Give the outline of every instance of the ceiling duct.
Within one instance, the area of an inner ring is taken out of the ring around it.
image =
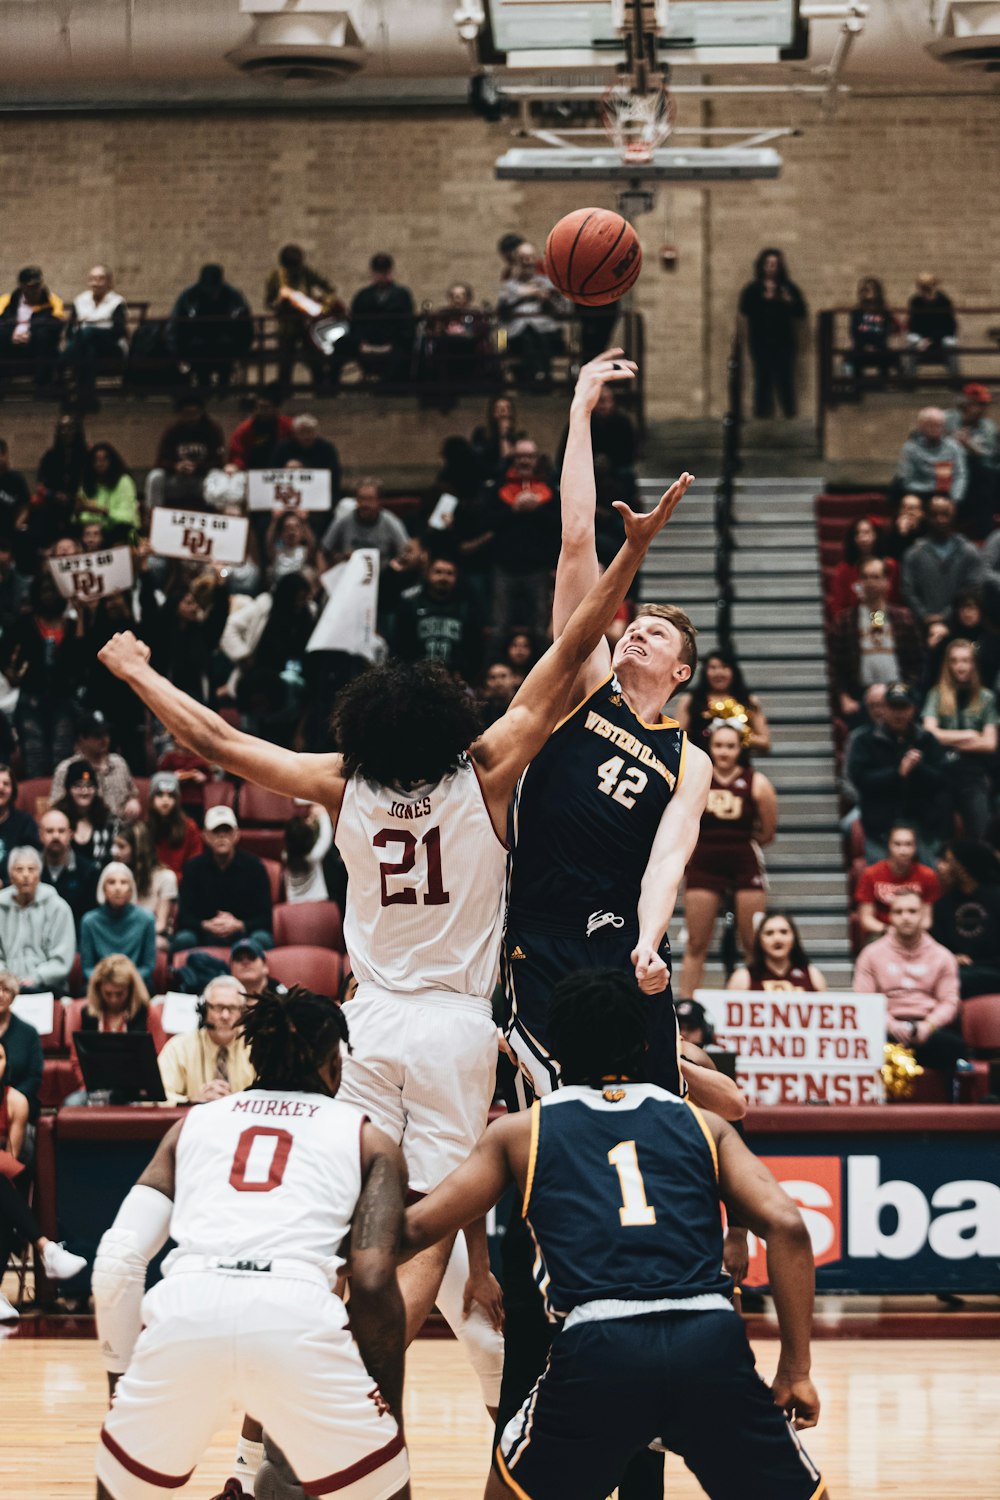
[[[940,62],[952,67],[1000,75],[1000,0],[947,0],[940,17],[935,39],[928,44],[928,52]]]
[[[243,73],[287,84],[311,85],[345,80],[363,68],[366,61],[366,49],[350,15],[337,0],[241,0],[240,13],[254,17],[253,31],[244,43],[226,54],[227,60]]]

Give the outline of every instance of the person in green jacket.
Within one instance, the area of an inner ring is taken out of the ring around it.
[[[140,522],[140,512],[135,483],[118,451],[109,443],[99,442],[90,447],[84,466],[80,493],[77,502],[77,520],[82,526],[93,521],[103,525],[106,541],[132,541],[137,534]]]

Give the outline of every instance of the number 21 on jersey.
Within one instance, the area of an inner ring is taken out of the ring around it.
[[[637,796],[644,790],[648,781],[648,774],[637,766],[632,766],[622,774],[625,764],[624,757],[614,756],[602,763],[597,769],[599,790],[627,808],[633,807]]]

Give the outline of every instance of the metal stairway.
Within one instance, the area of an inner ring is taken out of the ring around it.
[[[748,684],[762,703],[771,725],[773,751],[756,762],[775,786],[779,800],[779,830],[774,842],[765,852],[772,904],[787,909],[796,917],[809,955],[825,974],[831,988],[848,988],[852,971],[847,938],[847,899],[841,845],[827,684],[820,570],[813,509],[822,479],[742,479],[736,484],[733,635]],[[699,651],[704,656],[715,644],[715,577],[714,480],[698,480],[651,550],[641,581],[641,598],[681,604],[699,630]],[[724,980],[719,958],[722,927],[719,923],[705,977],[706,986],[718,987]],[[658,480],[643,479],[639,485],[646,504],[655,503],[665,486]],[[682,955],[680,912],[670,929],[676,958]]]

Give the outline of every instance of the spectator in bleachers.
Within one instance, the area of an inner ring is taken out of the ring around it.
[[[217,264],[206,264],[201,269],[198,281],[181,292],[174,305],[167,324],[166,337],[168,348],[189,371],[195,388],[208,388],[215,379],[219,392],[227,390],[231,380],[234,363],[248,354],[253,341],[254,326],[250,307],[244,295],[225,280],[224,268]]]
[[[87,445],[80,419],[76,415],[65,414],[58,419],[52,445],[43,455],[39,465],[37,487],[28,512],[26,526],[16,536],[18,567],[25,575],[33,575],[59,539],[67,536],[73,526],[76,504],[83,476]]]
[[[923,904],[917,892],[899,891],[890,898],[889,932],[864,948],[856,961],[853,986],[854,992],[886,995],[888,1037],[913,1051],[920,1065],[942,1071],[950,1077],[958,1060],[965,1054],[959,1029],[959,983],[956,957],[928,934],[923,928]]]
[[[112,820],[110,812],[99,791],[97,777],[89,762],[81,758],[70,762],[65,775],[65,791],[63,797],[53,804],[56,809],[65,813],[71,823],[73,851],[78,855],[103,866],[109,857],[112,837]]]
[[[295,903],[330,900],[324,872],[323,863],[331,849],[333,838],[333,826],[329,815],[321,805],[315,803],[296,812],[286,825],[283,852],[286,900]]]
[[[107,719],[101,711],[87,713],[77,727],[74,754],[58,764],[53,775],[50,797],[54,804],[65,795],[67,771],[78,760],[84,760],[95,774],[97,789],[109,811],[116,816],[131,819],[138,817],[141,810],[137,787],[128,764],[122,756],[110,751],[110,727]]]
[[[899,564],[912,546],[925,535],[926,525],[924,503],[919,495],[903,494],[891,526],[884,540],[884,555],[893,559]]]
[[[965,451],[968,468],[968,482],[966,492],[959,509],[959,527],[972,540],[982,540],[994,529],[1000,493],[1000,450],[996,425],[985,413],[993,398],[988,387],[974,383],[964,386],[956,406],[946,414],[945,432],[959,443]]]
[[[806,306],[801,291],[789,277],[783,251],[768,247],[759,253],[755,263],[753,280],[743,287],[737,311],[745,321],[754,374],[754,417],[767,419],[773,415],[775,394],[785,417],[793,418],[797,411],[795,384],[796,325],[806,318]]]
[[[561,540],[557,481],[531,438],[519,437],[515,445],[513,460],[499,480],[487,488],[488,521],[494,540],[495,565],[493,623],[499,630],[508,630],[520,626],[538,632],[545,630],[549,617],[552,579]]]
[[[979,588],[984,574],[984,560],[978,549],[966,538],[956,534],[954,528],[956,508],[955,500],[944,494],[935,494],[929,503],[927,536],[912,547],[904,558],[902,576],[903,599],[913,614],[925,627],[933,621],[943,621],[950,612],[959,593]]]
[[[429,553],[423,538],[410,536],[403,550],[389,563],[381,567],[379,581],[377,628],[385,640],[391,639],[396,613],[402,594],[421,585],[429,559]]]
[[[147,771],[146,716],[144,705],[137,703],[135,695],[97,659],[98,652],[115,633],[131,629],[140,640],[146,638],[142,623],[136,619],[133,590],[104,597],[93,607],[83,609],[83,639],[89,670],[85,698],[88,719],[103,719],[105,731],[114,747],[116,759],[121,759],[129,773],[143,774]],[[103,785],[102,794],[112,811],[131,818],[138,815],[138,801],[119,807],[114,787]],[[101,761],[99,756],[93,763],[101,782]]]
[[[327,278],[308,264],[303,249],[296,244],[287,244],[279,250],[277,267],[269,274],[265,289],[265,305],[275,313],[277,324],[279,382],[286,391],[292,388],[296,358],[301,359],[309,368],[316,388],[321,387],[326,377],[327,361],[310,336],[311,318],[299,304],[300,299],[319,304],[321,312],[314,316],[321,316],[333,309],[335,289]]]
[[[923,927],[930,930],[934,903],[940,898],[941,887],[934,869],[917,860],[917,837],[913,826],[901,823],[893,826],[889,833],[887,858],[867,866],[859,878],[855,892],[860,928],[866,942],[888,932],[890,900],[899,891],[911,891],[918,894],[923,904]]]
[[[858,793],[860,818],[865,838],[865,857],[870,864],[887,856],[890,829],[899,822],[913,825],[917,834],[919,857],[923,863],[932,864],[948,832],[951,818],[951,793],[949,768],[944,748],[935,737],[916,723],[916,702],[905,682],[892,683],[886,692],[883,724],[858,730],[851,740],[846,769],[847,777]]]
[[[0,1041],[6,1054],[5,1081],[28,1099],[30,1119],[36,1118],[39,1110],[39,1093],[42,1083],[44,1060],[40,1036],[36,1028],[13,1013],[12,1006],[21,988],[20,980],[12,973],[0,969]]]
[[[494,396],[487,402],[485,423],[478,425],[473,431],[470,442],[480,464],[483,480],[490,479],[504,470],[513,457],[517,431],[517,417],[515,402],[509,396]]]
[[[564,348],[563,326],[559,319],[569,312],[569,305],[544,273],[535,247],[525,241],[516,250],[512,275],[501,283],[497,303],[498,318],[505,329],[509,352],[516,359],[518,379],[522,386],[547,388],[551,380],[551,360]]]
[[[960,592],[956,597],[952,611],[945,620],[932,626],[928,633],[933,642],[925,662],[924,682],[928,689],[936,683],[940,674],[948,647],[955,640],[967,640],[972,643],[979,676],[984,683],[995,683],[1000,666],[1000,637],[984,613],[982,592],[978,589]]]
[[[542,655],[542,649],[532,631],[516,628],[509,631],[502,645],[499,659],[511,669],[518,687]]]
[[[220,425],[207,414],[203,398],[194,391],[179,397],[175,407],[176,419],[165,428],[159,440],[155,462],[146,479],[146,500],[150,507],[167,504],[202,508],[204,481],[210,471],[222,468],[225,462],[225,439]]]
[[[51,806],[43,815],[38,826],[43,860],[42,881],[54,888],[71,909],[78,937],[83,916],[95,907],[97,900],[97,883],[101,869],[94,861],[77,852],[74,846],[70,819],[63,810]]]
[[[731,990],[813,992],[827,991],[827,980],[818,967],[810,962],[803,946],[798,927],[793,917],[785,912],[772,910],[764,912],[756,927],[751,955],[747,964],[736,969],[727,981],[726,988]]]
[[[481,722],[484,729],[491,725],[505,713],[517,691],[519,682],[510,666],[505,662],[493,662],[485,672],[479,695],[481,714]]]
[[[69,309],[64,357],[76,384],[78,400],[87,407],[93,404],[99,361],[123,357],[127,352],[127,305],[123,296],[114,289],[111,271],[105,265],[95,265],[88,274],[88,288],[75,298]]]
[[[331,508],[335,508],[340,498],[342,481],[341,462],[337,448],[332,441],[320,435],[318,419],[310,414],[299,414],[293,418],[293,434],[277,444],[274,454],[275,468],[300,468],[310,471],[328,471],[331,477]]]
[[[266,949],[273,946],[270,882],[262,860],[238,848],[240,833],[235,813],[227,806],[215,806],[206,812],[203,836],[207,851],[187,861],[182,872],[177,933],[172,943],[173,950],[233,944],[237,937],[249,936]]]
[[[117,449],[113,449],[109,443],[94,443],[87,455],[76,508],[76,518],[81,526],[95,519],[107,541],[132,541],[138,531],[139,521],[139,502],[135,490],[135,483]]]
[[[194,821],[184,813],[182,804],[180,780],[172,771],[158,771],[151,777],[146,823],[153,846],[156,863],[171,871],[179,878],[186,863],[203,852],[202,835]]]
[[[447,289],[445,304],[427,315],[424,322],[421,352],[421,375],[432,381],[457,382],[467,386],[482,381],[488,372],[487,361],[495,356],[490,344],[490,323],[488,313],[475,305],[472,287],[462,282],[455,282]]]
[[[10,852],[13,848],[27,844],[40,848],[38,829],[35,819],[30,813],[17,807],[18,784],[15,775],[9,764],[0,761],[0,884],[7,884],[7,865]]]
[[[246,996],[258,997],[266,987],[280,994],[287,994],[287,988],[269,974],[266,951],[251,939],[238,940],[231,950],[229,957],[229,963],[232,976],[237,980]]]
[[[679,994],[690,997],[700,985],[714,929],[724,896],[734,900],[738,940],[749,962],[753,947],[755,917],[766,908],[766,878],[760,849],[773,841],[778,823],[778,805],[773,786],[764,775],[741,764],[743,740],[740,730],[722,721],[713,728],[707,747],[713,763],[712,781],[696,847],[685,872],[684,916],[688,934],[681,973]]]
[[[228,617],[229,593],[217,571],[206,572],[191,581],[180,573],[162,601],[148,571],[143,571],[140,580],[140,597],[143,631],[150,647],[155,668],[185,692],[202,702],[207,701],[211,691],[210,667]],[[162,750],[169,747],[164,739],[157,747]]]
[[[902,446],[893,485],[894,491],[899,494],[917,494],[927,505],[936,496],[950,496],[957,506],[964,497],[968,480],[968,467],[964,448],[955,438],[945,434],[946,413],[939,407],[926,407],[920,411],[915,428]]]
[[[908,300],[906,346],[902,361],[904,373],[911,379],[916,377],[918,363],[931,363],[943,365],[951,379],[959,379],[959,363],[957,349],[958,324],[951,299],[940,288],[936,277],[931,273],[921,273],[916,280],[916,291]]]
[[[937,864],[944,890],[934,907],[931,933],[935,940],[951,951],[957,959],[961,999],[1000,992],[1000,861],[990,846],[972,839],[954,839],[942,854]]]
[[[240,1029],[246,1001],[240,982],[233,975],[223,974],[210,980],[202,993],[203,1019],[197,1030],[170,1037],[159,1056],[160,1073],[169,1105],[206,1102],[249,1088],[255,1077],[248,1050]]]
[[[923,725],[951,754],[949,772],[956,809],[960,813],[968,838],[977,839],[983,836],[993,810],[992,775],[996,758],[998,713],[995,695],[982,685],[977,667],[972,642],[955,638],[947,647],[938,681],[928,695],[923,708]]]
[[[421,586],[402,595],[397,609],[391,645],[392,654],[406,662],[437,661],[470,684],[477,679],[482,665],[484,642],[484,624],[477,601],[463,586],[458,565],[445,554],[431,557]]]
[[[177,877],[174,871],[156,862],[148,827],[144,822],[127,823],[121,822],[115,825],[111,848],[112,860],[126,866],[133,875],[136,891],[134,901],[154,917],[157,951],[168,951],[170,937],[173,931],[179,889]]]
[[[0,437],[0,530],[5,537],[9,536],[17,525],[26,519],[27,510],[30,500],[30,491],[27,482],[22,474],[11,467],[10,449],[7,440]]]
[[[23,991],[52,991],[57,995],[63,995],[76,951],[76,937],[72,911],[51,885],[41,883],[42,856],[33,846],[22,846],[12,851],[9,860],[10,885],[0,892],[0,965],[16,977]]]
[[[82,619],[67,618],[67,605],[49,572],[40,572],[32,581],[29,592],[29,609],[0,640],[0,669],[19,690],[15,721],[22,749],[24,774],[28,779],[51,774],[54,765],[71,754],[75,735],[77,689],[89,664],[83,658],[81,633]]]
[[[236,427],[230,439],[228,454],[228,463],[240,471],[272,468],[279,445],[293,436],[294,429],[292,419],[280,411],[284,398],[284,391],[280,384],[271,383],[256,393],[253,413]]]
[[[28,580],[18,570],[15,563],[16,540],[0,529],[0,634],[11,629],[22,610],[27,598]]]
[[[321,545],[328,566],[344,561],[355,551],[364,548],[378,548],[383,567],[403,552],[408,540],[408,534],[401,520],[383,506],[380,483],[374,478],[365,478],[358,484],[356,492],[356,507],[335,518],[322,538]]]
[[[868,517],[857,517],[850,525],[844,535],[842,560],[836,564],[830,583],[827,602],[831,616],[835,618],[843,611],[856,605],[861,596],[860,571],[863,564],[874,557],[883,560],[889,600],[894,604],[899,604],[898,577],[898,566],[893,558],[883,558],[883,540],[880,528]]]
[[[672,706],[673,715],[689,735],[693,744],[707,751],[714,728],[720,720],[729,723],[740,734],[743,750],[741,760],[746,763],[748,753],[768,754],[771,748],[770,730],[766,715],[757,697],[750,692],[738,659],[730,652],[717,647],[703,658],[699,675],[690,692],[682,694]]]
[[[517,253],[524,241],[524,237],[520,232],[511,231],[502,235],[497,243],[497,253],[500,258],[501,266],[501,281],[506,280],[514,275],[517,263]]]
[[[294,575],[301,585],[303,572],[314,567],[317,556],[317,544],[304,512],[294,508],[277,507],[272,515],[265,541],[266,573],[268,587],[273,589],[279,580]]]
[[[152,913],[138,904],[136,881],[130,868],[123,863],[112,861],[102,869],[97,888],[97,906],[83,917],[80,930],[80,948],[84,977],[89,981],[97,963],[114,955],[124,956],[134,965],[146,986],[152,984],[157,952],[155,919]]]
[[[81,1031],[89,1033],[149,1032],[158,1054],[167,1041],[160,1014],[150,1006],[148,986],[150,979],[125,953],[112,950],[90,965],[83,961],[87,983],[86,1003],[79,1012],[79,1022],[69,1033],[70,1052],[77,1090],[64,1101],[66,1105],[85,1104],[87,1097],[75,1042],[76,1032]]]
[[[42,270],[36,266],[28,266],[19,271],[16,289],[0,297],[0,366],[13,361],[29,363],[33,369],[36,385],[42,387],[51,383],[55,370],[59,346],[65,326],[66,312],[62,300],[45,285]]]
[[[874,277],[865,277],[859,281],[857,289],[857,302],[850,315],[850,330],[851,350],[844,362],[844,375],[857,381],[867,368],[875,368],[882,380],[896,357],[890,346],[892,338],[900,331],[898,321],[887,305],[881,281]]]
[[[853,729],[862,721],[862,701],[865,689],[876,684],[903,681],[915,683],[919,680],[923,655],[919,633],[908,610],[889,605],[885,559],[872,557],[861,564],[859,583],[860,599],[837,614],[830,637],[829,652],[831,687],[840,713]]]
[[[309,578],[294,572],[279,578],[272,591],[267,592],[230,614],[221,642],[223,652],[239,671],[234,675],[237,692],[250,673],[265,673],[277,677],[284,671],[289,661],[302,662],[316,619],[311,599],[312,591]]]
[[[414,304],[410,289],[394,281],[394,258],[386,252],[374,254],[369,263],[370,283],[354,294],[350,310],[350,334],[337,348],[340,360],[352,354],[365,368],[375,368],[389,381],[398,382],[408,379],[415,334]]]

